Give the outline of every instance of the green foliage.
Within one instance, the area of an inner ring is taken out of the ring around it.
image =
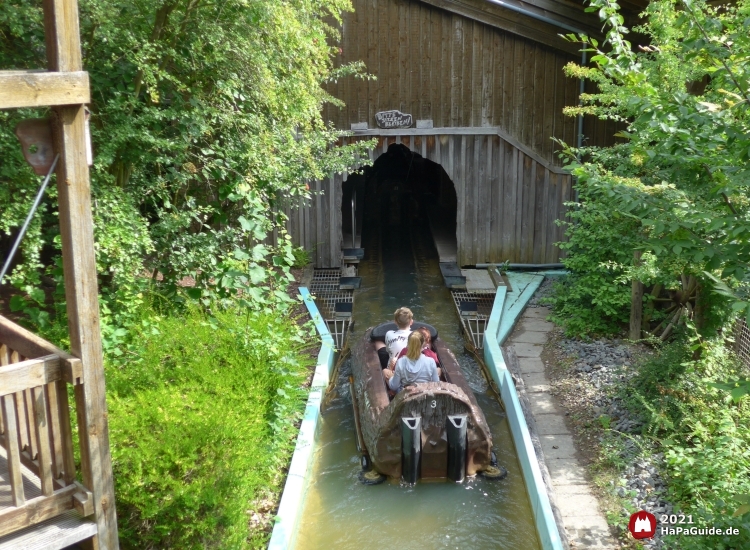
[[[303,268],[311,263],[312,259],[310,254],[307,250],[302,247],[293,247],[292,253],[294,260],[292,267],[297,268]]]
[[[750,52],[750,3],[746,0],[716,8],[704,2],[658,0],[648,4],[645,24],[637,30],[649,37],[649,45],[638,49],[625,39],[628,32],[613,0],[592,0],[590,11],[598,11],[608,30],[605,45],[586,37],[577,37],[593,55],[591,67],[567,66],[568,75],[586,78],[597,84],[600,93],[583,95],[584,106],[567,109],[568,114],[586,113],[622,122],[627,128],[618,135],[626,141],[614,148],[566,149],[572,173],[577,177],[583,200],[596,201],[612,220],[629,217],[633,234],[642,239],[637,248],[653,254],[659,277],[683,273],[697,276],[708,289],[714,283],[703,273],[714,273],[734,288],[745,284],[750,264],[750,203],[747,199],[750,181],[750,68],[745,61]],[[596,246],[610,248],[610,238],[606,229]],[[625,273],[631,263],[612,260]],[[745,301],[737,307],[747,309],[750,302]],[[589,230],[585,222],[580,230]]]
[[[579,181],[580,208],[570,203],[569,219],[563,222],[569,240],[558,245],[568,253],[562,261],[571,274],[556,286],[556,291],[550,301],[553,307],[553,319],[564,326],[568,336],[582,336],[592,334],[610,334],[618,332],[628,318],[630,301],[630,284],[619,280],[623,267],[631,262],[633,248],[639,244],[636,226],[632,218],[612,213],[610,206],[600,195],[596,188],[586,186],[585,182]]]
[[[610,427],[611,423],[611,419],[612,418],[605,414],[598,417],[599,421],[601,425],[604,430],[608,430]]]
[[[670,500],[686,513],[692,513],[701,525],[722,527],[747,525],[749,518],[731,518],[732,505],[727,504],[750,491],[750,422],[748,418],[749,401],[746,397],[735,403],[726,393],[713,388],[711,383],[745,374],[747,370],[734,359],[721,338],[702,342],[703,352],[696,360],[694,340],[683,334],[679,339],[663,348],[651,359],[643,363],[623,394],[632,408],[646,420],[644,434],[659,442],[660,450],[664,453]],[[744,533],[716,545],[713,538],[693,537],[680,539],[681,548],[744,548],[750,541],[750,533],[743,527]]]
[[[307,336],[281,313],[226,311],[210,317],[190,309],[184,316],[156,317],[144,314],[144,323],[130,330],[127,344],[134,344],[123,357],[106,362],[111,440],[121,542],[125,548],[232,548],[263,547],[265,534],[248,532],[248,509],[264,488],[280,485],[280,470],[287,459],[295,431],[294,424],[304,406],[304,392],[299,388],[307,371],[298,351],[306,346]]]
[[[369,142],[336,147],[341,134],[320,118],[324,103],[343,105],[324,90],[327,82],[346,77],[368,77],[361,62],[341,66],[337,58],[341,13],[352,8],[349,0],[274,0],[207,2],[200,0],[79,0],[83,63],[91,79],[91,131],[95,164],[90,171],[111,435],[122,546],[133,548],[238,548],[263,546],[265,536],[248,534],[247,509],[260,488],[277,488],[304,395],[299,387],[306,371],[299,351],[307,338],[287,316],[292,299],[286,293],[290,267],[310,262],[285,233],[284,208],[312,199],[305,182],[360,164]],[[66,348],[64,292],[58,262],[60,241],[55,210],[56,191],[52,185],[22,244],[20,262],[11,275],[13,284],[22,292],[11,303],[41,335]],[[40,181],[23,160],[13,129],[22,118],[45,116],[45,110],[0,111],[0,238],[8,240],[25,217]],[[0,4],[0,67],[18,69],[46,68],[41,1],[9,0]],[[270,244],[273,229],[279,237]]]
[[[244,295],[273,302],[280,285],[271,276],[294,261],[289,240],[282,237],[277,246],[260,245],[272,231],[286,223],[280,209],[312,197],[304,182],[359,164],[367,143],[334,147],[341,134],[324,123],[320,114],[323,103],[341,104],[324,90],[325,82],[344,77],[366,77],[361,63],[335,67],[340,14],[352,8],[349,0],[178,1],[82,0],[80,26],[84,63],[92,81],[91,126],[95,163],[91,171],[98,268],[104,285],[119,293],[143,275],[153,275],[164,293],[175,296],[184,277],[195,279],[200,299]],[[41,3],[11,0],[0,7],[0,66],[6,68],[40,68],[46,66]],[[25,215],[38,182],[24,162],[12,131],[19,118],[39,115],[28,111],[0,114],[0,145],[4,153],[0,176],[0,233],[9,234]],[[56,249],[56,219],[43,208],[23,245],[23,261],[12,275],[17,286],[38,284],[41,248]]]

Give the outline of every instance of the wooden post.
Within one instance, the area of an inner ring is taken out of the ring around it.
[[[632,281],[631,296],[631,306],[629,336],[629,340],[639,340],[641,336],[643,305],[643,295],[644,287],[641,282],[634,278]],[[641,251],[634,251],[633,256],[633,264],[635,268],[640,265]]]
[[[59,197],[59,213],[71,353],[82,360],[82,385],[76,386],[76,402],[81,451],[82,472],[84,484],[93,494],[94,516],[97,526],[97,534],[92,541],[94,549],[119,549],[108,430],[100,326],[89,178],[86,152],[84,104],[54,108],[56,117],[54,135],[57,151],[60,155],[57,171],[57,185]],[[77,0],[44,0],[45,32],[49,71],[82,71]]]

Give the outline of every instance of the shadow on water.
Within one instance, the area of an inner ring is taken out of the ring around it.
[[[354,422],[348,386],[349,364],[342,365],[337,386],[337,394],[321,417],[310,486],[306,497],[295,548],[299,550],[324,549],[377,549],[394,546],[405,549],[470,548],[533,550],[540,548],[529,503],[505,414],[501,406],[489,391],[478,365],[463,349],[463,339],[450,293],[444,286],[439,269],[437,255],[423,224],[390,224],[385,219],[363,235],[367,258],[359,265],[362,285],[355,298],[355,326],[349,342],[360,338],[368,327],[390,319],[399,306],[409,306],[416,318],[434,325],[455,354],[492,430],[493,444],[499,463],[510,472],[505,480],[489,481],[479,476],[459,484],[447,481],[418,483],[415,487],[403,487],[395,479],[376,486],[364,486],[358,481],[359,457],[356,447]]]

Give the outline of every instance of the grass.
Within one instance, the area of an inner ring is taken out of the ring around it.
[[[307,342],[294,321],[277,314],[225,312],[210,317],[195,311],[179,316],[162,317],[131,337],[139,344],[126,360],[108,361],[106,368],[111,441],[121,542],[124,548],[261,548],[267,543],[268,533],[262,524],[250,529],[253,504],[280,487],[296,433],[295,423],[304,407],[305,391],[301,390],[309,365],[301,352]]]

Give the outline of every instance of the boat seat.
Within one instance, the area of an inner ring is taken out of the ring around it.
[[[384,342],[386,333],[392,330],[399,330],[395,322],[388,322],[377,326],[371,331],[371,341],[379,341]],[[415,321],[412,325],[412,331],[422,327],[427,328],[430,332],[431,337],[433,341],[438,337],[438,332],[436,328],[426,323],[417,322]]]

